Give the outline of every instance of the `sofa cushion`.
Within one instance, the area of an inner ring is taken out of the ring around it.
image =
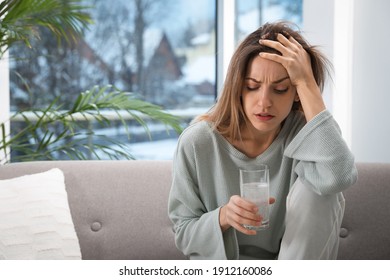
[[[0,259],[81,259],[81,252],[76,233],[70,212],[67,194],[64,181],[64,175],[60,169],[55,168],[44,172],[14,178],[5,180],[0,180]]]

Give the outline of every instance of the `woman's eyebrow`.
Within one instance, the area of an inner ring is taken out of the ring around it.
[[[275,81],[272,82],[272,84],[277,84],[287,79],[289,79],[289,76],[285,76],[287,77],[284,77]],[[248,78],[245,78],[245,80],[250,80],[257,83],[262,83],[262,82],[250,77],[246,77]]]
[[[249,77],[245,78],[245,80],[250,80],[256,83],[261,83],[261,81],[259,81],[253,78]]]
[[[289,76],[287,76],[285,77],[280,79],[273,82],[271,83],[273,84],[277,84],[287,79],[289,79]]]

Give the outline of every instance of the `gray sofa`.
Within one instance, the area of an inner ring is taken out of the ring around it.
[[[170,187],[172,161],[53,161],[51,162],[36,162],[16,163],[0,166],[0,179],[12,178],[17,176],[44,171],[54,167],[60,168],[64,173],[66,186],[71,212],[81,249],[83,259],[185,259],[184,255],[175,247],[172,226],[167,216],[167,200]],[[340,237],[339,259],[390,259],[390,164],[368,163],[358,163],[359,181],[345,192],[346,204],[346,209]]]

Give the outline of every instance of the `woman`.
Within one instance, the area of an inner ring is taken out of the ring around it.
[[[200,117],[181,134],[174,159],[173,180],[169,201],[169,216],[174,224],[177,247],[186,255],[193,259],[333,259],[337,257],[338,233],[344,210],[344,202],[341,192],[356,181],[357,175],[353,156],[342,138],[338,125],[326,108],[321,94],[327,72],[327,62],[323,55],[305,41],[301,34],[286,23],[266,24],[248,36],[239,46],[232,57],[221,96],[211,111]],[[270,172],[270,186],[271,204],[269,228],[258,232],[244,228],[243,224],[260,225],[262,217],[257,214],[257,207],[239,196],[239,170],[254,167],[260,164],[268,164]]]

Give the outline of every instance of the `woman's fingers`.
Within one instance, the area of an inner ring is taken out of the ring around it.
[[[261,52],[259,55],[263,58],[276,62],[282,65],[286,68],[285,63],[286,65],[286,58],[277,54],[269,53],[265,52]]]
[[[278,34],[277,36],[277,40],[284,46],[288,49],[290,49],[294,51],[296,51],[300,49],[301,45],[297,42],[293,36],[289,36],[289,38],[286,37],[282,34]]]
[[[277,41],[270,40],[266,39],[260,39],[259,42],[260,44],[274,49],[278,51],[283,55],[286,55],[288,50],[284,45]]]
[[[269,47],[279,51],[283,56],[285,56],[291,53],[291,51],[297,51],[300,45],[291,35],[289,39],[284,36],[285,35],[279,34],[277,36],[277,41],[265,39],[260,39],[259,42],[261,44]]]
[[[256,205],[248,201],[237,195],[232,196],[227,204],[221,208],[220,217],[223,216],[221,224],[221,227],[223,231],[230,227],[230,226],[243,233],[249,235],[255,235],[257,231],[248,229],[243,226],[244,225],[261,226],[262,217],[258,213],[258,209]],[[275,197],[269,197],[269,204],[273,204],[275,201]]]
[[[252,230],[245,228],[242,224],[236,223],[233,227],[238,231],[244,234],[249,235],[255,235],[257,234],[256,230]]]
[[[288,40],[292,43],[297,46],[301,46],[297,40],[296,42],[296,39],[292,36],[290,36]]]
[[[259,40],[259,43],[266,46],[274,49],[280,52],[282,55],[271,53],[265,52],[261,52],[259,55],[264,58],[271,60],[283,65],[286,69],[288,65],[288,63],[291,63],[291,58],[295,56],[293,51],[292,48],[292,43],[286,38],[283,35],[279,34],[277,39],[282,41],[264,40]]]
[[[260,226],[262,220],[261,216],[257,214],[258,209],[254,204],[241,198],[240,196],[232,196],[227,205],[225,205],[226,209],[225,212],[226,220],[229,225],[233,227],[237,230],[245,234],[252,235],[256,234],[256,231],[247,229],[242,225],[244,224],[256,226]]]
[[[307,52],[291,35],[288,40],[283,34],[278,34],[277,39],[279,41],[267,40],[259,40],[260,44],[274,49],[280,52],[281,55],[273,53],[261,52],[259,55],[264,58],[278,63],[282,65],[287,71],[289,75],[291,82],[296,86],[302,81],[304,81],[313,77],[311,66],[310,58]]]

